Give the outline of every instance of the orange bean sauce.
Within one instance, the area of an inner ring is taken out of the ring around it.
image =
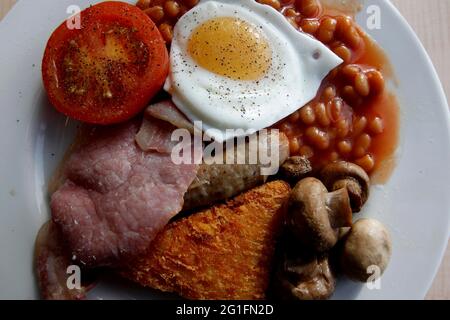
[[[315,99],[308,105],[316,111],[314,124],[308,116],[304,122],[298,112],[278,123],[276,127],[287,134],[291,142],[291,155],[303,155],[309,158],[314,170],[319,170],[328,163],[339,160],[345,160],[359,164],[371,175],[375,183],[383,183],[387,181],[395,164],[394,154],[398,144],[399,128],[399,107],[396,97],[384,85],[389,80],[395,81],[390,63],[383,51],[351,18],[350,28],[344,28],[338,23],[331,41],[327,30],[320,30],[323,21],[328,20],[323,28],[334,27],[329,18],[337,20],[350,16],[344,11],[325,7],[319,1],[288,1],[282,1],[282,12],[297,10],[300,14],[295,21],[301,32],[302,24],[312,36],[322,38],[327,46],[346,61],[330,73],[323,83]],[[303,17],[300,10],[302,3],[310,2],[319,6],[314,17]],[[342,70],[348,64],[355,65],[361,74],[357,81],[355,76],[345,76]],[[329,86],[335,90],[335,99],[341,107],[337,108],[327,101],[330,92]],[[323,120],[322,107],[317,107],[317,103],[325,103],[329,120]],[[370,80],[371,72],[380,74],[385,81]],[[311,134],[315,132],[321,132],[317,137]],[[367,95],[367,83],[371,92]],[[319,24],[318,28],[310,27]],[[347,126],[341,124],[346,122]]]

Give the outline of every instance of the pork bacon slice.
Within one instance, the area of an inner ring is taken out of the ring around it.
[[[67,179],[51,197],[52,219],[60,228],[64,238],[67,242],[71,255],[83,266],[91,267],[106,266],[114,266],[144,252],[156,235],[183,207],[183,197],[197,174],[198,166],[193,164],[175,165],[171,159],[170,153],[144,152],[135,144],[135,137],[140,125],[134,120],[127,123],[115,126],[93,128],[88,142],[72,153],[64,168],[64,174]],[[166,135],[160,135],[161,145],[170,140],[169,130]]]
[[[80,300],[85,298],[87,293],[94,285],[95,281],[91,273],[83,271],[81,275],[81,286],[77,288],[70,288],[67,284],[70,274],[67,273],[67,268],[73,264],[67,250],[64,245],[64,241],[58,228],[53,222],[49,221],[41,227],[37,236],[35,244],[35,260],[37,276],[42,298],[48,300]]]

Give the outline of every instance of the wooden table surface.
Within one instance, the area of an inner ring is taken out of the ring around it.
[[[450,60],[447,55],[450,51],[450,22],[448,18],[450,17],[450,0],[391,0],[397,7],[411,25],[418,35],[431,57],[438,72],[448,98],[450,98]],[[450,245],[449,245],[440,269],[428,294],[426,299],[443,299],[450,300]],[[4,17],[17,0],[0,0],[0,20]]]

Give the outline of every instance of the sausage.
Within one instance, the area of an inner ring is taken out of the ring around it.
[[[184,197],[184,205],[183,210],[188,210],[200,207],[213,205],[216,202],[228,199],[265,183],[268,177],[260,172],[263,167],[258,158],[258,164],[252,164],[201,164],[196,177]],[[289,157],[289,145],[288,138],[282,133],[279,134],[279,163],[280,165]],[[270,147],[270,143],[259,144],[259,148],[266,148],[260,151],[266,152]],[[234,163],[242,151],[239,147],[235,147],[234,151],[235,159]],[[248,151],[245,155],[245,163],[249,163]],[[226,151],[224,151],[224,159],[226,159]],[[248,150],[248,141],[245,150]]]

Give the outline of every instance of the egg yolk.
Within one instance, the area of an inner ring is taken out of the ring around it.
[[[240,19],[229,17],[222,17],[209,20],[196,28],[190,38],[188,44],[188,52],[197,64],[210,72],[236,80],[257,80],[262,78],[267,72],[270,67],[272,55],[268,42],[257,27]]]

